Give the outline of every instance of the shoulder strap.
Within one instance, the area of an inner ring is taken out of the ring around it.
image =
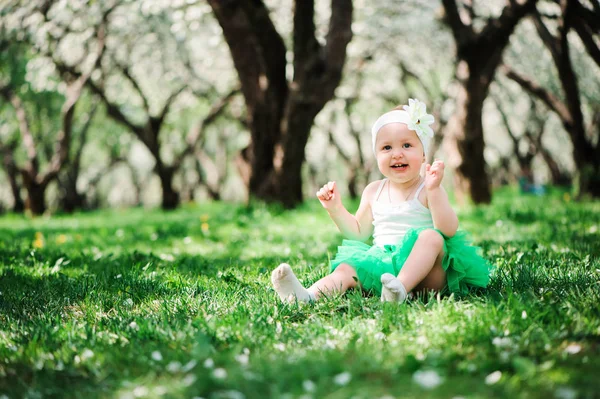
[[[414,196],[414,199],[418,199],[420,193],[424,187],[425,186],[425,182],[423,181],[417,190]]]
[[[388,179],[382,179],[382,180],[375,195],[375,196],[374,200],[377,201],[383,188],[387,180]]]

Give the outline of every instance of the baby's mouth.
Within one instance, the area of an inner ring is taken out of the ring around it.
[[[409,164],[405,164],[397,163],[399,164],[394,164],[390,166],[393,168],[401,168],[409,166],[407,165]]]

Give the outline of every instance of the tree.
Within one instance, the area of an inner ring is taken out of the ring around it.
[[[484,156],[484,140],[482,119],[483,105],[494,77],[497,68],[501,62],[503,52],[516,26],[521,19],[535,8],[536,0],[510,1],[502,10],[500,16],[488,18],[481,30],[475,31],[474,22],[477,16],[472,2],[468,0],[460,8],[455,0],[442,0],[445,12],[446,22],[451,29],[456,45],[456,77],[459,82],[459,91],[456,97],[456,109],[447,126],[445,144],[448,155],[448,164],[455,169],[455,187],[458,199],[464,199],[468,194],[475,203],[490,203],[491,194]]]
[[[60,130],[57,135],[55,148],[44,171],[41,171],[40,158],[27,110],[19,96],[18,88],[11,82],[0,88],[0,95],[6,99],[13,107],[19,123],[19,129],[21,136],[21,141],[26,150],[27,158],[24,166],[18,166],[9,156],[8,169],[10,173],[11,167],[16,167],[21,175],[23,185],[27,193],[26,206],[32,213],[38,215],[46,210],[45,193],[49,183],[56,179],[59,173],[68,159],[71,141],[75,108],[81,96],[84,86],[89,79],[92,73],[101,61],[105,47],[105,26],[108,12],[103,17],[102,21],[96,28],[97,50],[94,55],[95,59],[90,70],[76,77],[70,76],[65,76],[66,89],[65,98],[60,111],[61,119]]]
[[[75,149],[73,154],[67,161],[63,168],[63,171],[57,176],[59,188],[59,198],[60,208],[64,211],[69,213],[79,209],[84,208],[86,200],[86,193],[80,193],[77,188],[77,183],[81,173],[82,156],[84,148],[87,143],[88,132],[97,109],[97,103],[94,103],[91,110],[85,117],[84,126],[80,129],[79,138],[79,142]]]
[[[571,53],[568,34],[571,29],[575,30],[582,40],[586,49],[596,64],[600,66],[600,49],[591,35],[600,33],[600,6],[596,5],[594,9],[589,9],[576,0],[571,1],[561,0],[560,5],[561,11],[557,21],[557,32],[554,36],[536,9],[532,16],[534,23],[540,37],[550,53],[557,69],[560,83],[564,96],[564,100],[543,87],[531,78],[520,73],[509,67],[503,68],[506,76],[516,82],[525,90],[542,101],[551,110],[559,117],[573,144],[573,158],[578,172],[577,187],[578,196],[589,195],[600,199],[600,107],[596,104],[590,126],[586,128],[580,90],[577,77],[571,59]]]
[[[303,202],[301,170],[305,157],[305,148],[315,117],[332,97],[341,79],[346,56],[346,48],[352,37],[351,25],[353,9],[352,0],[332,0],[329,26],[324,45],[316,37],[314,0],[296,0],[294,4],[293,31],[293,77],[291,83],[286,79],[287,49],[282,37],[276,29],[262,0],[225,1],[208,0],[222,29],[241,83],[252,140],[250,146],[243,152],[245,161],[250,164],[249,189],[250,195],[263,200],[280,202],[288,208]]]
[[[191,82],[175,78],[170,82],[162,82],[157,91],[151,92],[146,88],[150,79],[145,75],[138,75],[140,53],[155,51],[151,46],[147,45],[136,53],[139,46],[138,40],[145,34],[151,37],[159,36],[164,42],[160,48],[161,52],[172,51],[171,41],[178,41],[166,34],[157,20],[149,20],[143,25],[145,32],[133,32],[128,25],[122,28],[122,32],[113,24],[109,24],[108,31],[115,45],[108,50],[106,60],[100,65],[94,78],[85,80],[87,87],[103,102],[108,116],[131,132],[147,148],[154,159],[154,170],[160,179],[162,191],[162,209],[174,209],[180,204],[180,196],[173,183],[175,176],[179,171],[185,158],[194,154],[195,148],[201,135],[198,129],[204,129],[220,115],[239,89],[234,88],[220,98],[216,100],[202,120],[192,125],[183,141],[182,148],[177,150],[164,144],[164,132],[169,130],[166,120],[179,96],[188,91],[192,91]],[[51,58],[62,75],[82,76],[81,69],[61,57],[59,50],[62,42],[67,41],[74,30],[70,25],[70,21],[64,22],[64,18],[59,22],[53,21],[48,7],[43,14],[45,22],[61,29],[54,29],[43,52]],[[139,101],[141,109],[133,109],[115,94],[115,80],[127,87]],[[103,7],[115,13],[126,5],[118,2]],[[209,97],[209,90],[196,94],[200,96]],[[155,98],[165,97],[161,104]],[[168,15],[160,15],[164,19],[168,19]],[[125,8],[125,13],[133,11]],[[85,6],[81,6],[83,11],[87,10]],[[55,7],[65,7],[59,4]],[[89,5],[90,10],[94,5]]]
[[[530,97],[530,105],[528,115],[525,117],[526,123],[522,132],[518,135],[512,127],[509,118],[509,114],[504,108],[500,99],[494,95],[493,97],[502,120],[510,139],[512,143],[512,156],[504,157],[500,154],[502,165],[507,168],[509,158],[515,158],[519,166],[519,177],[526,179],[526,184],[534,184],[534,179],[532,163],[535,157],[540,155],[546,164],[550,173],[552,184],[559,186],[565,186],[570,184],[571,180],[567,173],[563,172],[551,153],[542,143],[542,139],[544,135],[547,118],[546,112],[541,115],[539,108],[534,99]]]

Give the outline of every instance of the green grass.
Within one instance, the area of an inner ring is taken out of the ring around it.
[[[454,397],[483,398],[496,397],[591,398],[600,395],[600,202],[572,203],[557,193],[544,197],[512,197],[512,191],[498,192],[492,205],[461,210],[461,227],[469,230],[486,257],[497,267],[488,290],[464,297],[432,296],[400,305],[384,304],[357,291],[306,306],[280,304],[269,283],[270,272],[279,262],[290,262],[304,284],[310,284],[326,274],[328,262],[342,238],[316,200],[290,213],[259,205],[250,208],[222,203],[183,208],[171,213],[138,209],[32,219],[11,215],[0,217],[0,397],[102,397],[307,398]]]

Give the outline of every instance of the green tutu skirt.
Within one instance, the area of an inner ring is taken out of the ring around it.
[[[420,232],[426,228],[408,230],[400,245],[387,245],[383,247],[369,245],[363,242],[352,240],[344,240],[335,257],[330,263],[332,272],[340,263],[347,263],[355,269],[361,287],[377,296],[381,295],[382,285],[379,278],[385,273],[398,275],[410,253],[417,239]],[[447,283],[446,289],[450,292],[464,294],[474,287],[486,287],[490,279],[491,265],[479,255],[479,247],[473,246],[468,238],[468,233],[460,231],[450,238],[444,236],[444,257],[442,261],[442,267],[446,271]]]

